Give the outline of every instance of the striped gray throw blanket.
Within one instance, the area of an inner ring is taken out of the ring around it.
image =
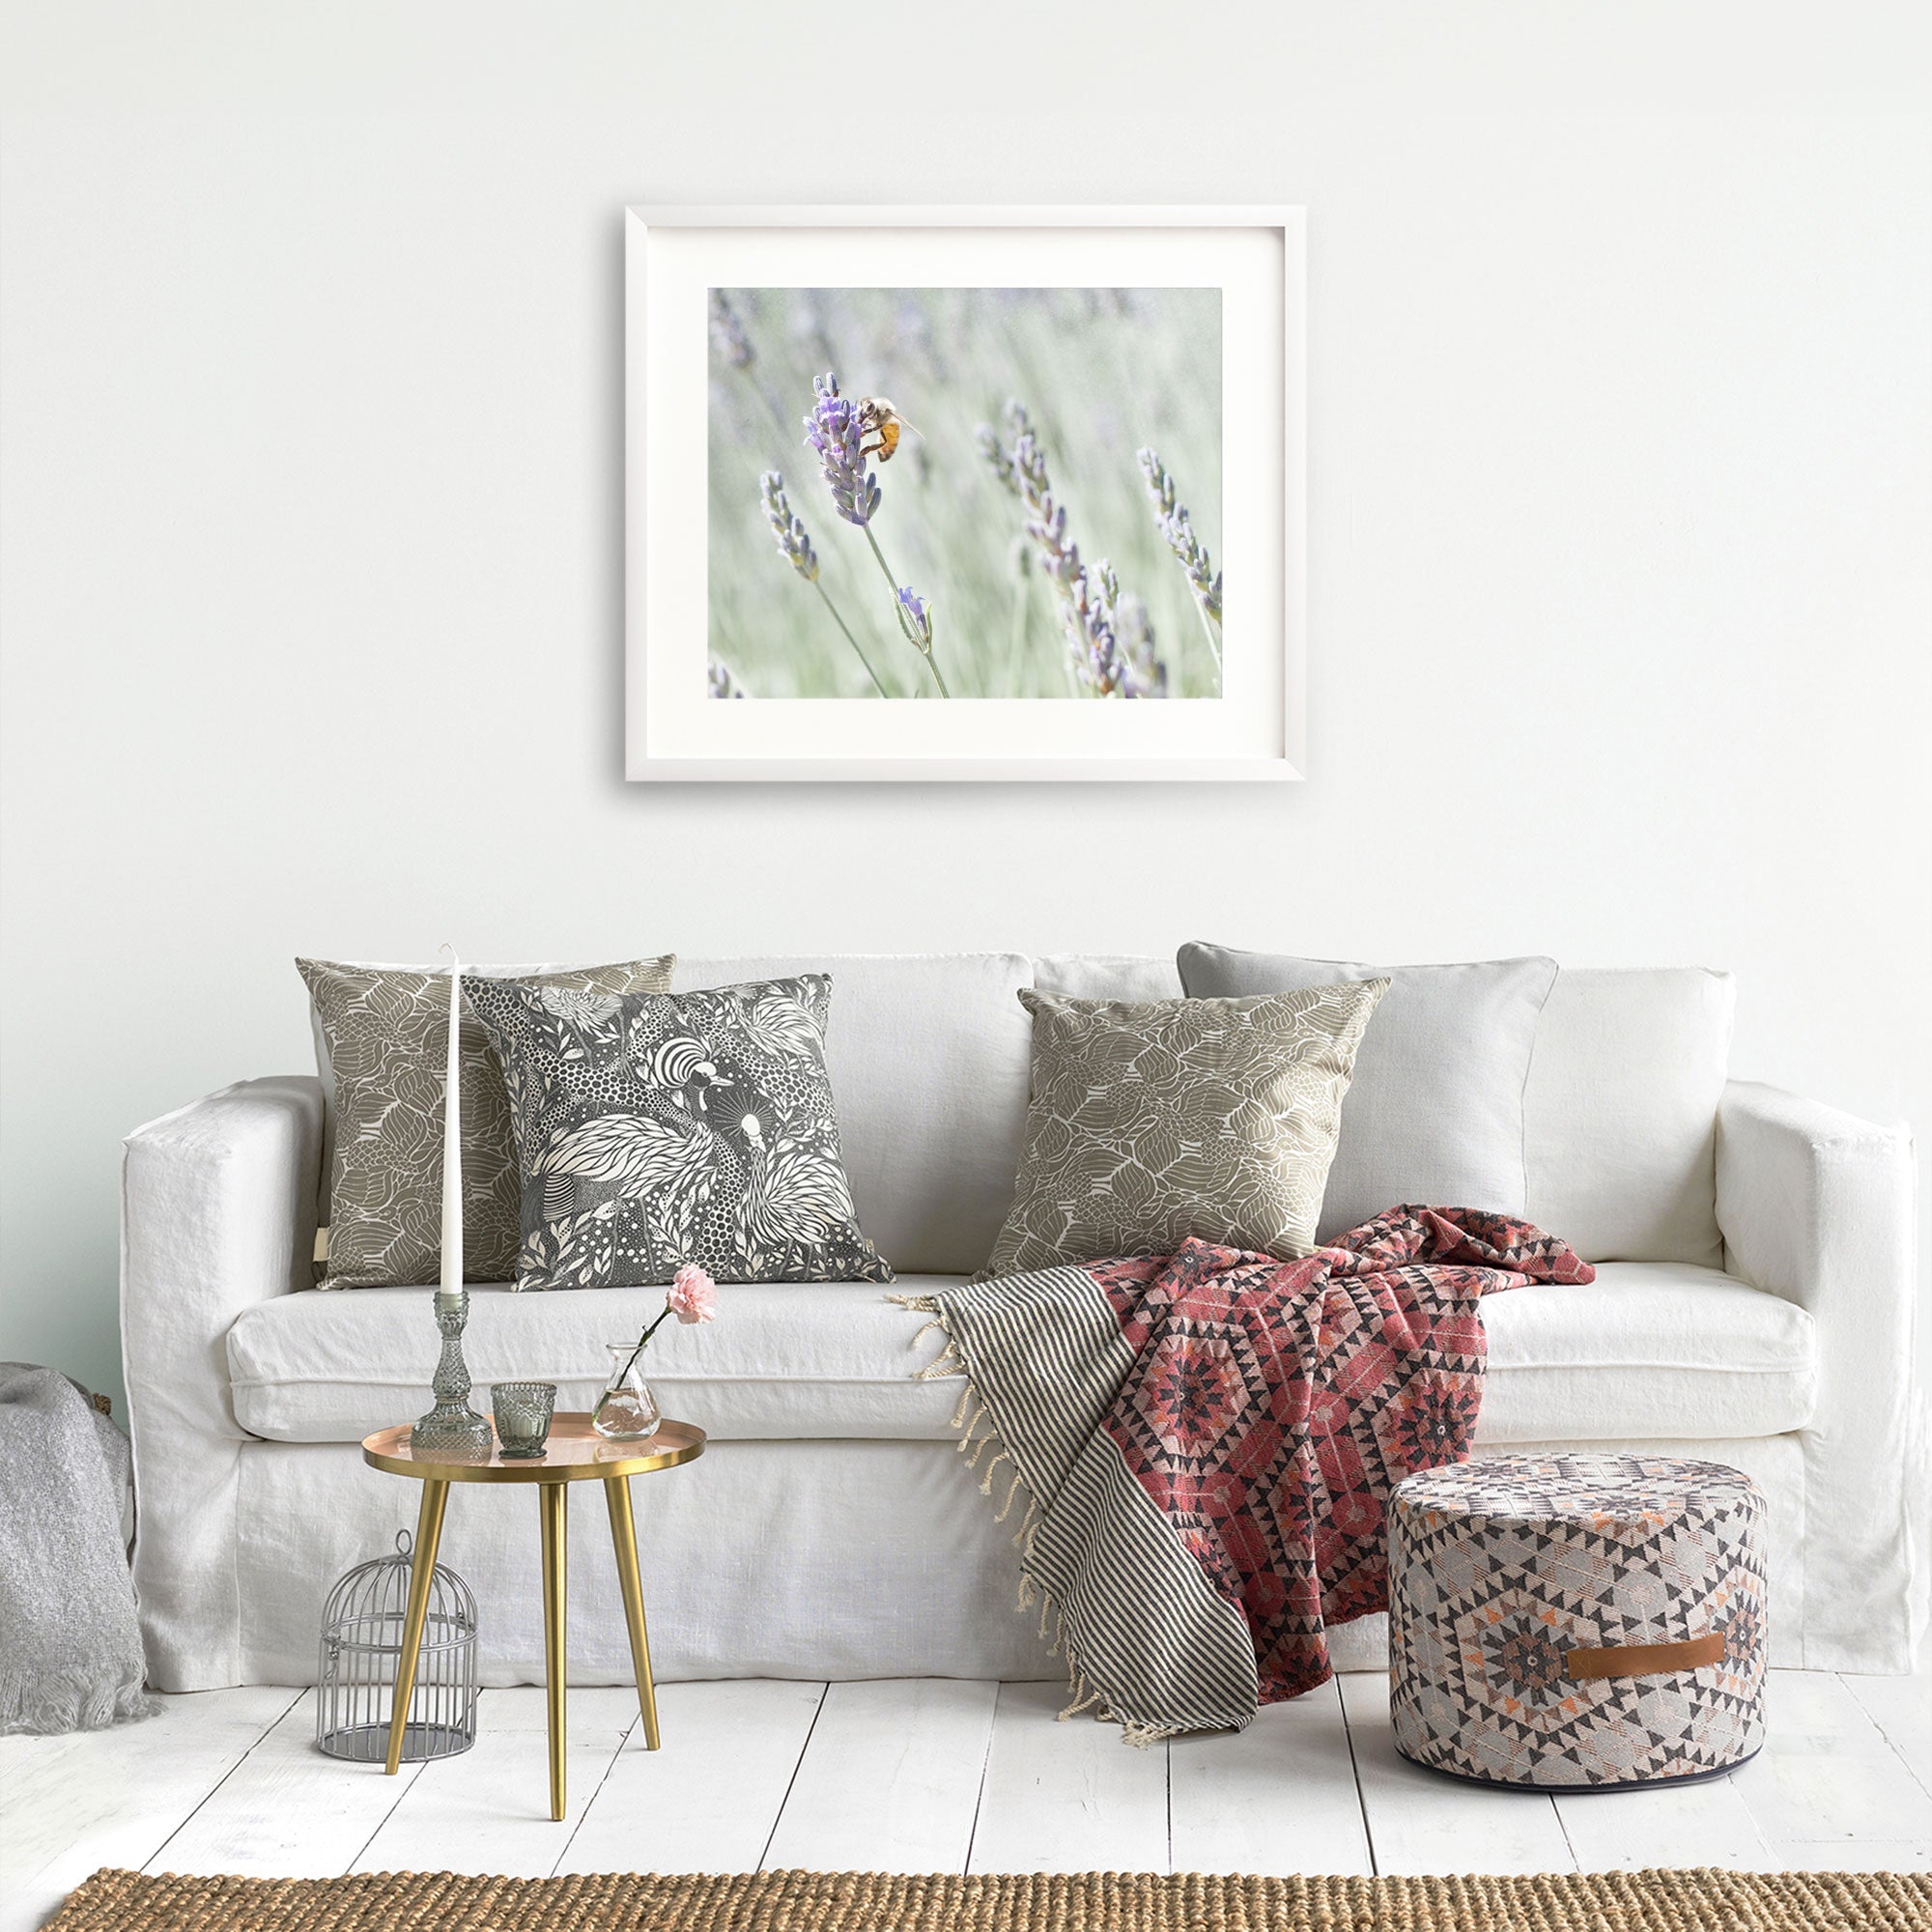
[[[1486,1346],[1477,1304],[1483,1295],[1532,1282],[1587,1283],[1595,1274],[1564,1242],[1503,1215],[1408,1206],[1394,1208],[1302,1261],[1285,1262],[1191,1240],[1172,1256],[1056,1266],[902,1301],[944,1330],[945,1350],[921,1375],[966,1378],[954,1425],[1003,1520],[1024,1503],[1015,1538],[1023,1551],[1021,1606],[1040,1602],[1041,1626],[1068,1660],[1075,1711],[1094,1707],[1141,1744],[1194,1730],[1244,1728],[1260,1705],[1296,1695],[1328,1679],[1327,1627],[1386,1607],[1386,1499],[1404,1475],[1466,1458],[1479,1407]]]

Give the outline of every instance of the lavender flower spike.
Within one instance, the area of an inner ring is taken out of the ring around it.
[[[1194,532],[1186,507],[1179,504],[1173,479],[1152,448],[1142,448],[1136,455],[1154,507],[1155,526],[1185,572],[1205,616],[1217,628],[1222,622],[1222,576],[1213,569],[1209,553]]]
[[[1167,672],[1152,649],[1151,628],[1135,636],[1138,648],[1122,646],[1116,613],[1122,599],[1115,574],[1104,560],[1092,569],[1083,563],[1077,545],[1068,538],[1066,510],[1052,494],[1044,453],[1024,408],[1013,399],[1002,413],[1015,440],[1009,449],[989,424],[978,433],[981,453],[1003,484],[1020,499],[1025,534],[1043,572],[1057,592],[1067,671],[1078,690],[1102,697],[1139,698],[1167,696]],[[1023,632],[1023,613],[1015,619],[1015,632]]]
[[[818,558],[803,523],[789,505],[781,471],[774,469],[760,473],[760,501],[781,555],[815,589],[859,660],[880,697],[889,695],[859,642],[819,580]]]
[[[747,694],[731,670],[721,659],[713,655],[708,658],[707,672],[708,696],[713,699],[743,699]]]
[[[1083,571],[1071,588],[1070,622],[1083,654],[1080,674],[1101,696],[1116,696],[1129,699],[1165,695],[1166,669],[1153,661],[1137,666],[1119,640],[1120,608],[1122,600],[1116,574],[1107,560],[1102,559],[1091,569]]]
[[[1142,688],[1151,696],[1164,699],[1169,694],[1169,671],[1160,656],[1151,620],[1144,600],[1133,592],[1121,592],[1115,610],[1118,634],[1122,651]]]
[[[867,471],[862,449],[863,437],[857,405],[839,395],[836,374],[814,379],[815,402],[811,412],[803,419],[808,432],[805,442],[818,457],[838,516],[857,526],[866,528],[880,506],[881,493],[875,477]]]
[[[815,582],[818,575],[818,561],[806,528],[789,505],[781,472],[773,469],[760,475],[761,497],[764,514],[771,527],[780,552],[808,582]]]

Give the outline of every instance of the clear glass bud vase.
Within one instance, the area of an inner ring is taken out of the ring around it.
[[[608,1438],[629,1440],[648,1438],[658,1431],[663,1417],[642,1373],[643,1351],[635,1342],[606,1346],[611,1358],[610,1376],[591,1416],[595,1432]]]

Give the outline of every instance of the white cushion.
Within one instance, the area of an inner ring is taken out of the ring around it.
[[[1554,960],[1537,956],[1464,963],[1387,967],[1256,952],[1193,942],[1179,949],[1179,971],[1190,996],[1245,996],[1388,977],[1390,983],[1362,1038],[1341,1110],[1341,1130],[1318,1223],[1318,1238],[1325,1243],[1401,1203],[1460,1207],[1521,1216],[1525,1203],[1524,1090],[1542,1009],[1558,972]]]
[[[1703,968],[1619,970],[1565,968],[1546,1002],[1524,1095],[1528,1219],[1570,1241],[1587,1260],[1676,1261],[1713,1267],[1722,1264],[1722,1244],[1715,1210],[1715,1122],[1726,1077],[1734,1007],[1732,976]]]
[[[1478,1441],[1494,1442],[1761,1435],[1804,1427],[1812,1410],[1812,1323],[1804,1309],[1719,1273],[1680,1264],[1606,1264],[1592,1287],[1537,1286],[1491,1296],[1482,1305],[1492,1350]],[[938,1339],[875,1285],[723,1285],[718,1321],[696,1329],[667,1323],[650,1346],[646,1371],[668,1412],[698,1423],[721,1439],[862,1437],[915,1440],[946,1437],[960,1390],[957,1381],[914,1379],[938,1351]],[[245,1309],[228,1333],[227,1351],[236,1421],[251,1434],[283,1441],[350,1441],[422,1412],[439,1350],[426,1289],[374,1289],[284,1294]],[[663,1304],[662,1289],[631,1288],[526,1294],[489,1286],[475,1290],[465,1348],[482,1411],[492,1378],[554,1379],[560,1408],[588,1409],[602,1382],[607,1344],[633,1338]],[[903,1293],[957,1285],[954,1277],[907,1277]]]
[[[1179,998],[1183,993],[1179,973],[1173,956],[1065,953],[1038,956],[1034,961],[1034,985],[1039,991],[1070,998],[1147,1002]]]
[[[818,971],[831,975],[834,994],[825,1048],[844,1160],[861,1227],[896,1272],[970,1273],[985,1263],[1012,1199],[1027,1105],[1032,1026],[1016,996],[1033,981],[1031,961],[1021,954],[992,952],[933,955],[800,955],[679,959],[672,981],[676,992]]]
[[[1758,1437],[1804,1428],[1816,1407],[1814,1324],[1802,1308],[1720,1272],[1680,1264],[1605,1263],[1590,1286],[1539,1285],[1484,1297],[1481,1307],[1491,1351],[1476,1441],[1482,1444]]]

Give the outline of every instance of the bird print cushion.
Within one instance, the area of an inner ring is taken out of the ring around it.
[[[496,1046],[505,1070],[522,1186],[522,1241],[516,1272],[519,1289],[543,1290],[666,1283],[685,1262],[696,1262],[721,1281],[892,1280],[891,1270],[857,1225],[822,1051],[833,987],[829,976],[810,975],[682,994],[607,994],[466,978],[465,996]]]

